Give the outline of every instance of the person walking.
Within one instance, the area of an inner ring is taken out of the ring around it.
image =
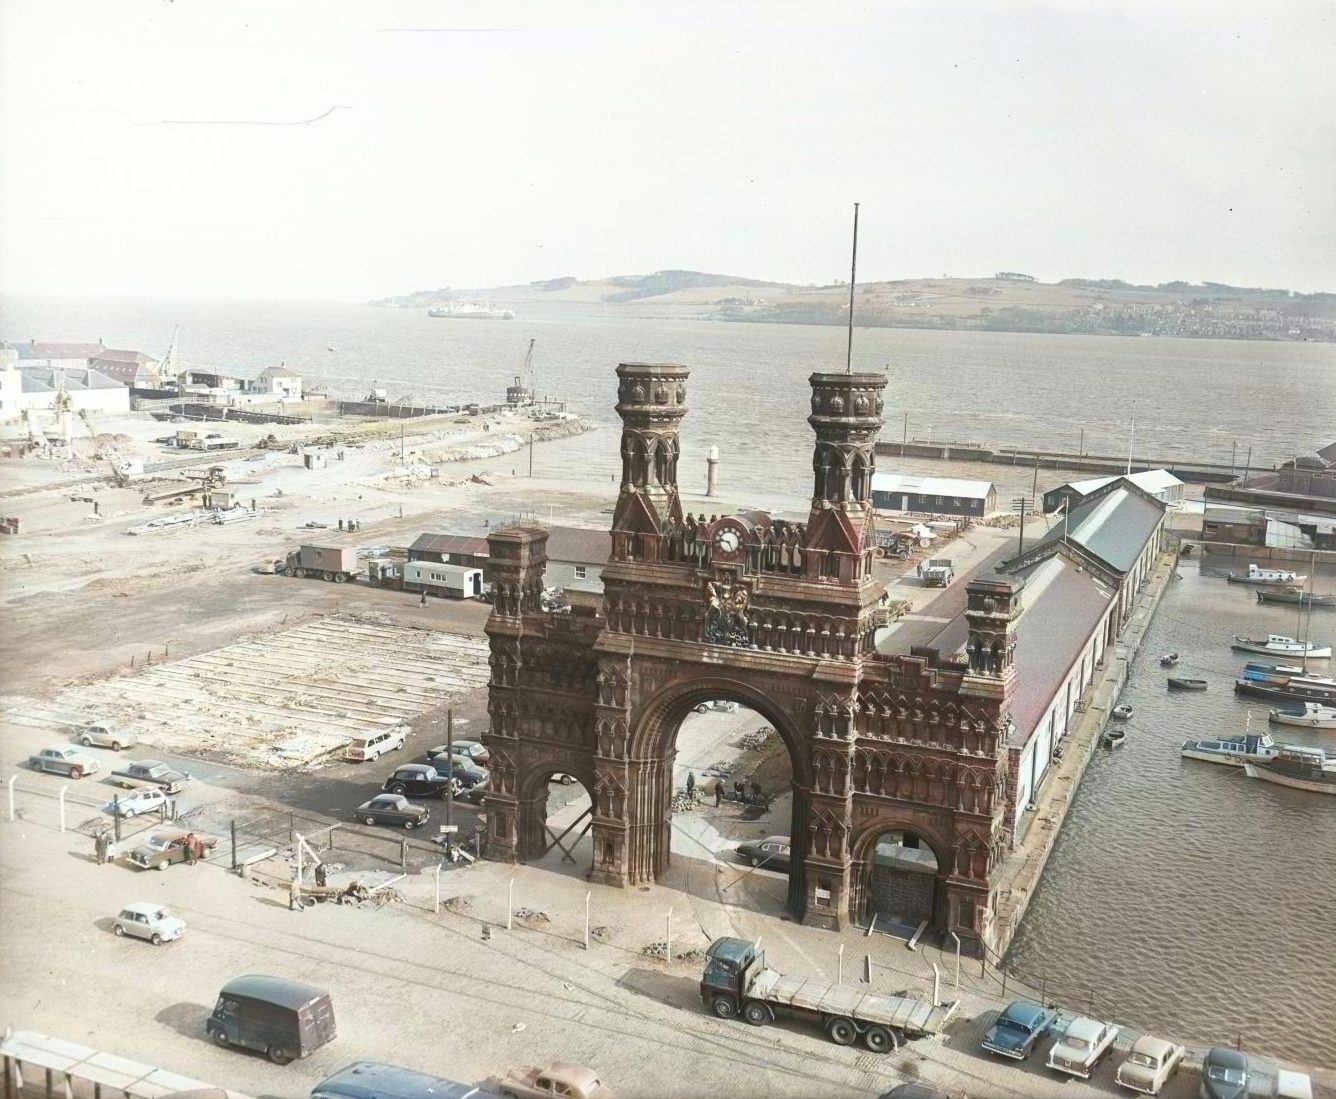
[[[724,783],[722,779],[716,781],[714,788],[714,796],[716,809],[721,806],[724,788]]]
[[[420,606],[426,607],[427,603],[427,594],[424,588],[421,594],[420,602]]]
[[[686,780],[686,793],[688,799],[694,801],[695,780],[694,773],[689,771]]]
[[[315,873],[315,882],[318,887],[325,887],[327,884],[327,869],[325,864],[322,862],[316,864]]]
[[[95,835],[95,855],[97,864],[102,865],[106,864],[108,860],[109,841],[108,834],[105,828],[100,828]]]
[[[184,840],[184,845],[187,864],[194,865],[198,860],[198,849],[196,837],[193,833],[188,833]]]
[[[763,793],[762,788],[758,781],[752,779],[750,785],[751,793],[756,802],[761,803],[763,800]]]
[[[736,780],[733,785],[735,798],[740,802],[745,800],[745,783],[741,780]]]

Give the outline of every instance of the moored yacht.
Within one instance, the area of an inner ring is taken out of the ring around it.
[[[1242,766],[1247,762],[1265,762],[1279,753],[1283,747],[1278,745],[1268,733],[1254,734],[1250,733],[1228,738],[1206,739],[1188,739],[1183,742],[1180,753],[1183,757],[1232,766]]]
[[[1318,703],[1307,702],[1295,707],[1272,709],[1269,713],[1269,721],[1278,724],[1323,729],[1336,729],[1336,706],[1323,705]]]
[[[1331,646],[1308,641],[1302,641],[1283,635],[1271,634],[1264,640],[1235,635],[1231,648],[1236,651],[1259,653],[1268,655],[1290,657],[1306,657],[1310,659],[1323,659],[1331,657]]]
[[[1320,749],[1284,745],[1274,758],[1260,762],[1245,762],[1244,767],[1248,776],[1297,789],[1336,795],[1336,759],[1331,759]]]

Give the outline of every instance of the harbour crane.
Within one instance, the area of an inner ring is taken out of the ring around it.
[[[535,402],[531,382],[532,361],[536,338],[531,338],[519,374],[515,376],[513,385],[508,387],[506,393],[507,404],[511,406],[531,405]]]

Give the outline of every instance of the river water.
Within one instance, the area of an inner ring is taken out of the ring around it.
[[[1250,709],[1262,720],[1266,709],[1234,699],[1231,674],[1242,663],[1227,647],[1233,633],[1295,632],[1294,615],[1284,608],[1260,608],[1248,589],[1199,574],[1196,562],[1185,561],[1133,666],[1125,695],[1137,711],[1122,750],[1099,754],[1089,769],[1010,959],[1081,1004],[1090,989],[1121,1018],[1199,1041],[1242,1039],[1251,1048],[1331,1065],[1336,1027],[1336,799],[1266,785],[1229,769],[1179,758],[1182,738],[1240,731]],[[772,509],[804,509],[811,473],[807,373],[844,366],[845,334],[836,328],[734,324],[602,316],[529,315],[511,322],[433,320],[422,312],[334,304],[8,298],[3,299],[0,331],[6,339],[96,340],[162,355],[179,323],[182,361],[250,374],[279,361],[342,394],[362,396],[373,384],[438,400],[499,401],[531,338],[536,338],[534,386],[615,430],[613,367],[620,361],[678,361],[692,367],[681,471],[684,488],[702,490],[707,448],[719,445],[726,498]],[[855,333],[854,369],[888,372],[886,437],[911,437],[1071,449],[1124,454],[1135,399],[1137,454],[1210,460],[1264,467],[1330,443],[1336,419],[1336,346],[1324,345],[874,329]],[[617,438],[610,429],[546,444],[537,455],[540,473],[606,486],[619,469]],[[903,461],[895,470],[989,477],[1003,498],[1032,489],[1030,471]],[[1156,657],[1169,649],[1182,653],[1181,671],[1210,679],[1206,694],[1169,695]],[[1336,640],[1336,612],[1316,612],[1314,634]],[[1039,491],[1065,480],[1063,474],[1040,472]],[[1336,751],[1336,733],[1309,735]]]

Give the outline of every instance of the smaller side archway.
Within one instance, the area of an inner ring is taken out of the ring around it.
[[[946,885],[954,866],[951,846],[929,827],[912,820],[882,819],[865,828],[851,846],[851,870],[850,919],[865,926],[875,920],[877,926],[911,935],[925,922],[934,932],[944,934],[948,928],[949,909]]]

